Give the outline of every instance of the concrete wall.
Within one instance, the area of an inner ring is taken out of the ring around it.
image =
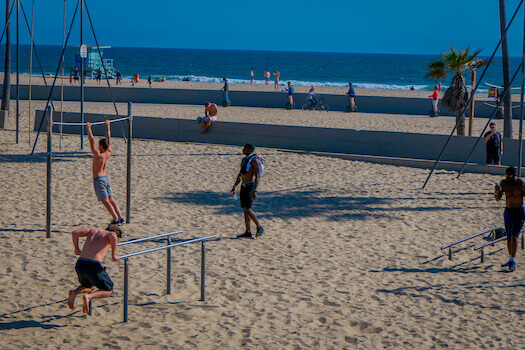
[[[359,131],[355,130],[258,124],[223,122],[219,121],[211,126],[207,135],[201,135],[202,127],[193,120],[133,116],[133,137],[136,138],[183,142],[190,142],[235,145],[253,144],[259,147],[279,148],[293,150],[327,152],[377,157],[406,158],[421,160],[436,160],[448,136],[424,134],[377,131]],[[476,141],[476,137],[453,136],[441,160],[452,162],[464,162]],[[517,140],[504,139],[505,154],[502,162],[507,165],[517,165],[518,144]],[[485,144],[482,139],[476,147],[470,162],[477,164],[485,164]],[[64,113],[64,120],[71,122],[80,122],[80,113]],[[104,115],[85,114],[85,121],[104,121]],[[118,124],[112,124],[112,136],[122,137],[122,128]],[[80,133],[80,127],[63,126],[63,133]],[[44,111],[37,111],[35,121],[35,131],[37,130]],[[101,136],[104,134],[104,125],[93,127],[94,134]],[[54,126],[54,133],[59,132],[59,126]],[[43,122],[42,133],[47,128]],[[60,114],[55,114],[55,118],[57,122]],[[121,124],[127,130],[125,122]]]
[[[221,91],[215,90],[158,89],[123,87],[110,89],[115,101],[125,103],[129,101],[137,103],[177,104],[203,105],[206,100],[220,105],[223,99]],[[430,99],[422,98],[405,98],[370,96],[357,96],[356,101],[359,112],[413,115],[426,115],[431,108]],[[287,102],[287,94],[280,92],[231,91],[229,95],[233,106],[276,108],[283,108]],[[108,88],[102,87],[85,87],[85,101],[94,102],[111,102],[112,98]],[[348,104],[347,95],[334,95],[326,94],[322,96],[332,111],[345,111]],[[64,99],[68,101],[80,101],[80,86],[65,86],[64,91]],[[39,100],[47,100],[50,88],[36,84],[32,89],[32,99]],[[476,117],[489,117],[493,109],[477,100],[476,105]],[[306,94],[297,92],[293,97],[297,109],[306,101]],[[20,98],[26,100],[29,96],[29,87],[25,85],[20,85]],[[53,97],[55,101],[60,100],[60,88],[56,87],[53,91]],[[11,97],[16,96],[16,86],[12,86]],[[441,115],[453,115],[441,108]]]

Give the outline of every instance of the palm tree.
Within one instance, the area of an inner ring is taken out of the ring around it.
[[[3,110],[9,111],[10,103],[10,89],[11,55],[10,25],[10,21],[7,25],[5,33],[6,39],[5,63],[4,78],[1,108],[0,109]],[[6,0],[6,20],[8,23],[9,19],[10,5],[10,0]]]
[[[433,61],[428,64],[429,73],[425,76],[434,79],[445,79],[448,73],[453,73],[455,74],[448,89],[446,90],[442,100],[442,106],[446,109],[456,114],[456,123],[458,123],[457,131],[457,135],[465,135],[465,117],[464,112],[468,98],[468,93],[463,72],[481,67],[487,64],[484,60],[476,58],[481,50],[478,50],[471,54],[468,47],[464,50],[457,51],[450,47],[450,51],[443,54],[441,60]]]

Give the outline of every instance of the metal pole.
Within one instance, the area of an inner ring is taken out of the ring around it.
[[[88,315],[91,316],[92,316],[92,308],[93,308],[92,304],[92,300],[90,298],[89,305],[89,310]]]
[[[83,109],[84,101],[84,61],[80,53],[80,71],[81,93],[81,124],[82,122],[81,129],[81,149],[84,149],[84,108]],[[84,0],[80,0],[80,45],[83,46],[83,16]]]
[[[131,201],[130,203],[131,195],[131,168],[132,134],[132,102],[128,102],[128,132],[127,155],[127,185],[126,208],[126,223],[130,224],[130,213]]]
[[[46,238],[51,238],[51,193],[52,155],[52,128],[53,122],[52,111],[50,106],[48,106],[47,113],[48,118],[47,127],[48,127],[47,134],[47,178],[46,201]]]
[[[16,41],[17,41],[16,45],[16,49],[17,75],[17,81],[16,88],[17,94],[16,92],[17,97],[16,106],[16,142],[18,145],[19,141],[19,116],[20,118],[19,109],[19,95],[20,91],[19,86],[20,88],[19,75],[19,64],[20,66],[19,57],[19,8],[20,0],[16,0]]]
[[[481,253],[480,260],[481,258],[481,263],[484,263],[484,250],[482,247],[481,252]]]
[[[523,109],[524,99],[525,77],[525,24],[524,22],[523,37],[522,57],[521,83],[521,88],[520,109],[520,113],[519,136],[519,148],[518,171],[518,177],[521,177],[522,164],[523,150],[523,137],[522,133],[523,129]],[[525,11],[524,13],[524,19],[525,17]]]
[[[522,234],[521,244],[521,248],[522,250],[525,249],[525,243],[524,234]]]
[[[451,247],[449,247],[449,251],[448,256],[449,260],[452,260],[452,252]]]
[[[171,294],[171,248],[168,248],[167,251],[167,294]],[[171,237],[168,236],[167,239],[167,244],[170,245],[171,245]]]
[[[31,144],[31,108],[32,86],[32,69],[33,47],[34,42],[33,38],[33,34],[34,14],[34,7],[35,1],[33,0],[32,3],[31,24],[30,35],[30,53],[29,76],[29,91],[28,112],[29,110],[28,119],[28,140],[30,146]]]
[[[128,284],[129,270],[128,259],[125,259],[124,262],[124,297],[123,318],[123,322],[127,322],[128,320],[128,298],[129,282]]]
[[[201,297],[200,301],[204,301],[205,299],[205,242],[203,241],[201,241]]]
[[[63,122],[63,110],[64,84],[64,63],[63,65],[64,58],[65,36],[65,30],[66,8],[66,0],[64,0],[63,19],[63,31],[62,62],[62,66],[61,87],[61,93],[60,114],[60,122]],[[63,128],[61,124],[60,126],[60,140],[59,147],[61,150],[63,135],[62,137]]]

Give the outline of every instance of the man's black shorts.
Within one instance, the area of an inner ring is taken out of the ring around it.
[[[501,161],[500,158],[500,154],[499,150],[495,150],[497,151],[487,151],[486,154],[486,164],[490,164],[499,165]]]
[[[243,184],[241,185],[240,196],[240,204],[241,208],[244,208],[251,209],[253,205],[253,200],[252,196],[254,189],[254,183],[252,182],[253,183]]]
[[[113,283],[101,263],[97,261],[83,258],[78,258],[75,268],[81,285],[87,288],[95,286],[100,290],[111,291],[113,290]]]

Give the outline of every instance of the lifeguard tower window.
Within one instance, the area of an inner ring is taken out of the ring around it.
[[[114,66],[114,59],[109,59],[103,58],[104,54],[104,49],[110,49],[112,46],[100,46],[100,55],[96,46],[87,46],[87,58],[82,59],[86,76],[90,76],[93,80],[96,76],[98,71],[100,70],[102,78],[106,79],[106,72],[108,78],[114,79],[116,76],[116,69]],[[73,73],[76,67],[79,71],[81,66],[80,46],[74,46],[69,48],[68,52],[66,53],[65,62],[69,63],[67,64],[66,68],[70,70],[70,73]]]

